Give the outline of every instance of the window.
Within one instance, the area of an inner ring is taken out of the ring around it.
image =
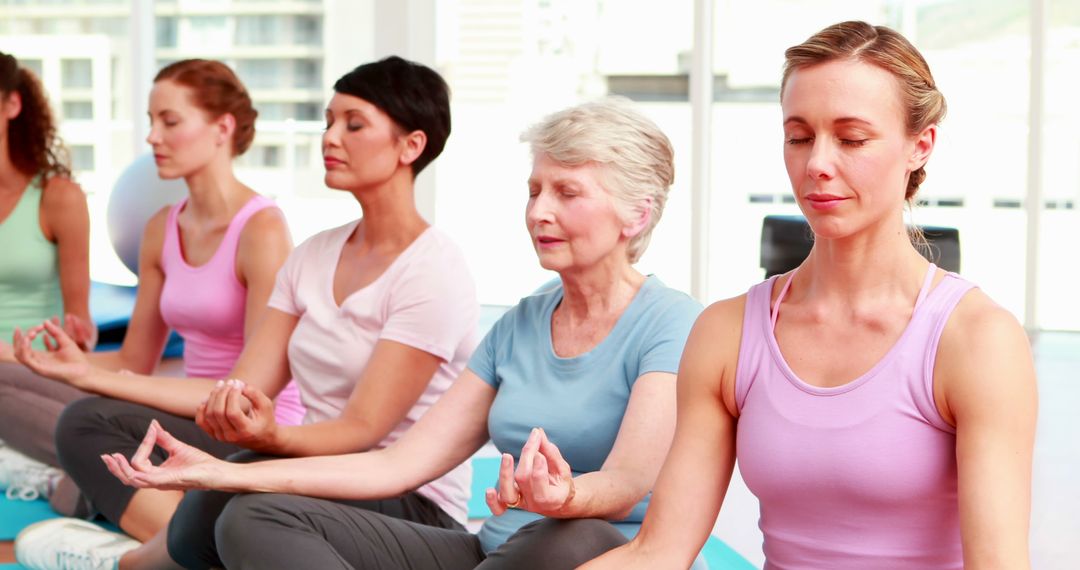
[[[66,120],[93,120],[93,107],[91,101],[65,101],[63,104],[63,118]]]
[[[173,48],[177,47],[178,33],[178,18],[171,16],[158,16],[155,21],[156,32],[155,37],[155,45],[160,48]]]
[[[93,145],[85,145],[80,144],[76,145],[70,145],[70,149],[72,169],[77,172],[82,171],[93,171],[95,168],[95,154]]]
[[[246,59],[237,61],[236,71],[248,88],[259,89],[279,88],[284,86],[285,82],[283,75],[282,62],[278,60],[256,59]]]
[[[61,72],[62,76],[61,83],[62,87],[67,88],[91,88],[93,83],[91,59],[65,59],[61,61]]]
[[[255,16],[236,16],[236,33],[235,40],[237,45],[249,45],[254,46],[278,44],[282,42],[282,35],[281,16],[271,15],[259,15]]]
[[[41,78],[43,74],[43,64],[42,60],[38,59],[19,58],[19,65],[32,71],[37,77]]]
[[[294,117],[296,120],[307,121],[322,121],[323,115],[324,105],[319,103],[297,103],[295,106]]]
[[[321,64],[319,60],[304,59],[294,61],[293,70],[293,86],[297,88],[306,89],[316,89],[321,87]]]
[[[322,42],[322,24],[321,17],[315,16],[299,15],[293,17],[293,43],[296,45],[320,45]]]

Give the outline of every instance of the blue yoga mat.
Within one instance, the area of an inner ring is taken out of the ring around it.
[[[27,501],[15,500],[9,500],[0,493],[0,541],[12,541],[22,529],[31,524],[58,516],[44,500]]]

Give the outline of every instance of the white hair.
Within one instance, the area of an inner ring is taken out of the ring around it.
[[[620,219],[628,223],[640,217],[643,203],[651,202],[649,223],[628,241],[627,252],[630,263],[636,262],[647,248],[653,229],[660,220],[674,176],[674,154],[670,141],[654,122],[644,116],[625,98],[609,97],[577,105],[550,115],[521,134],[521,141],[529,144],[533,155],[544,154],[561,164],[572,166],[594,163],[602,165],[603,187],[614,199]]]

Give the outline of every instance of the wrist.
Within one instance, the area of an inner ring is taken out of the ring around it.
[[[572,475],[568,480],[569,487],[567,495],[562,504],[558,507],[557,512],[560,514],[566,514],[576,495],[576,486]]]

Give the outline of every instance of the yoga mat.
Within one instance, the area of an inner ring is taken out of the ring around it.
[[[21,530],[31,524],[58,516],[44,500],[27,501],[15,500],[9,500],[0,493],[0,540],[7,541],[12,541]]]

